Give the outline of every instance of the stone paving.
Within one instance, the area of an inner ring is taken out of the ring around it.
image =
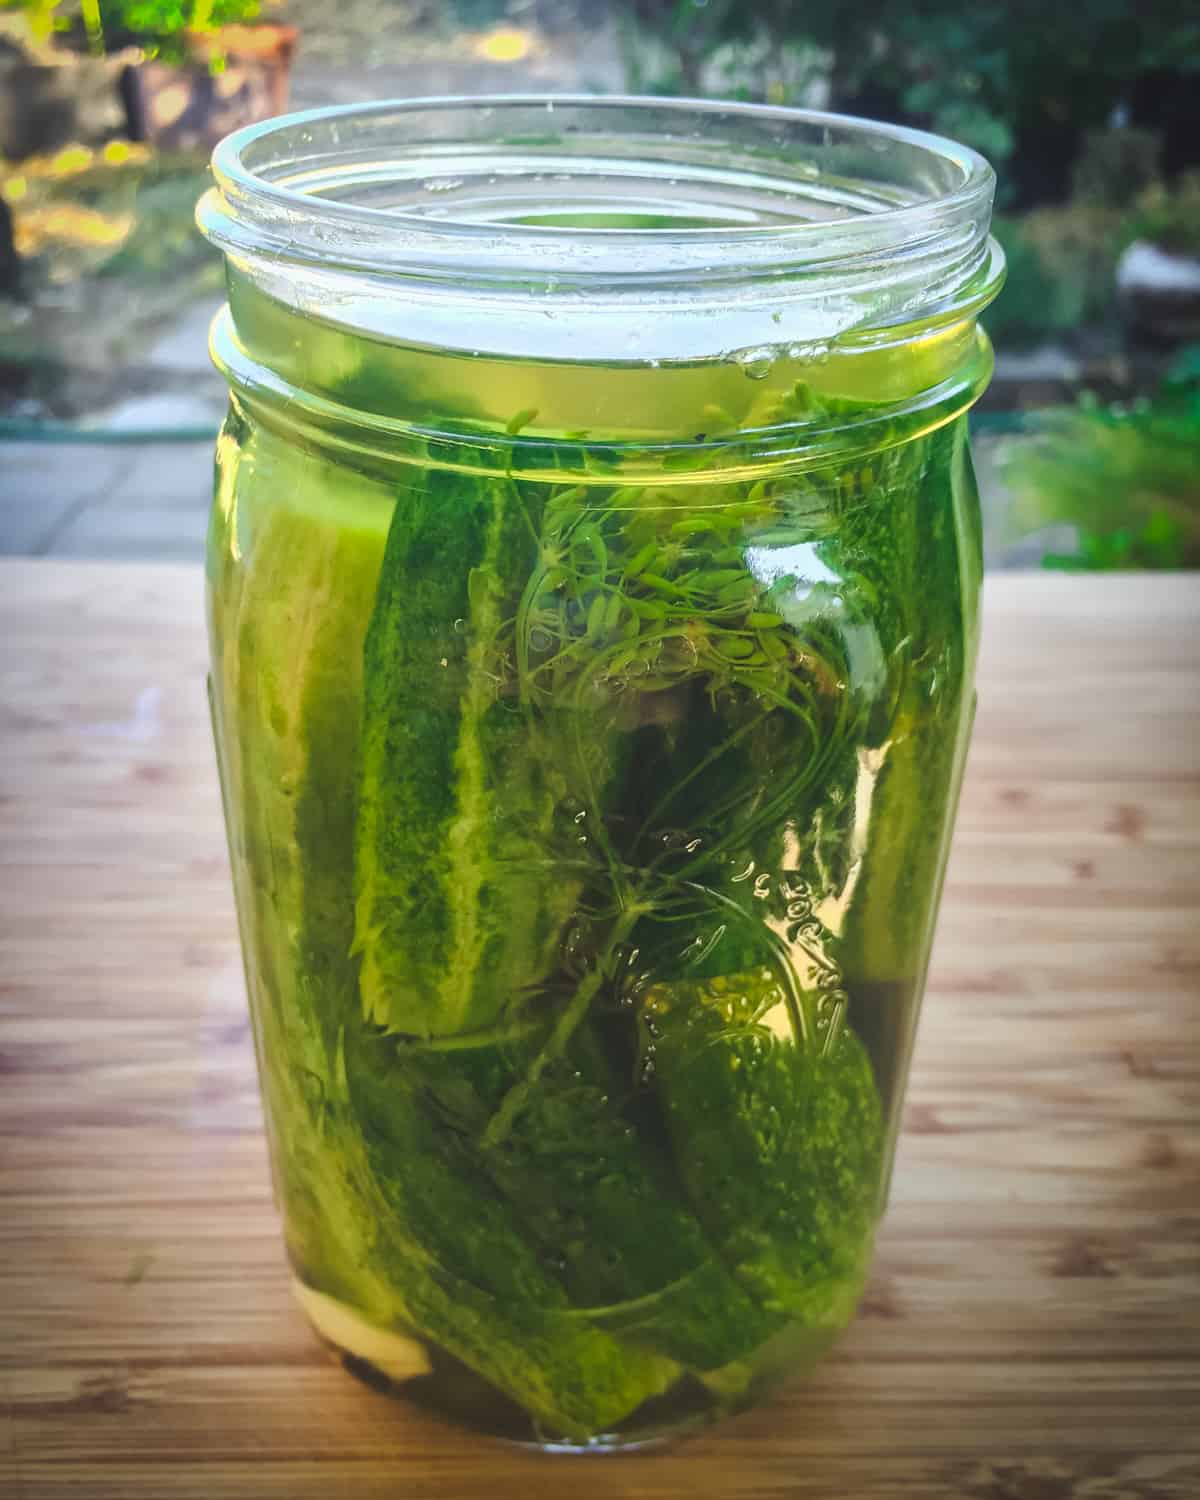
[[[0,552],[37,556],[121,558],[147,560],[197,560],[202,556],[211,486],[212,439],[182,444],[149,443],[111,447],[91,444],[6,443],[0,451],[5,468],[0,480]]]
[[[225,404],[225,388],[207,356],[207,328],[218,303],[213,302],[189,308],[146,356],[148,369],[162,373],[164,389],[159,394],[132,396],[92,421],[109,435],[109,441],[21,441],[0,443],[0,553],[81,557],[188,560],[202,555],[211,485],[212,442]],[[146,440],[141,434],[194,433],[191,441]]]

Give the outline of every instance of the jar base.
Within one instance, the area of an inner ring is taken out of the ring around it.
[[[436,1345],[415,1336],[379,1329],[346,1304],[311,1288],[293,1274],[292,1289],[316,1333],[348,1373],[380,1393],[405,1400],[432,1415],[514,1448],[550,1454],[617,1454],[661,1448],[755,1404],[780,1385],[809,1371],[835,1339],[837,1329],[787,1330],[759,1353],[756,1374],[733,1395],[720,1389],[720,1377],[715,1372],[710,1386],[704,1379],[686,1372],[667,1392],[646,1401],[622,1421],[619,1429],[582,1438],[548,1432],[533,1416],[466,1365]]]
[[[548,1434],[523,1409],[491,1390],[470,1393],[460,1371],[440,1370],[441,1380],[434,1375],[397,1381],[362,1358],[334,1346],[344,1370],[375,1390],[415,1405],[422,1410],[481,1436],[522,1451],[564,1455],[611,1454],[642,1452],[662,1448],[731,1414],[729,1408],[708,1403],[704,1409],[662,1411],[663,1407],[684,1405],[670,1396],[658,1397],[630,1415],[620,1431],[602,1433],[583,1439]]]
[[[732,1413],[743,1405],[719,1398],[698,1379],[686,1375],[669,1391],[645,1402],[622,1422],[620,1429],[582,1439],[548,1432],[528,1413],[468,1367],[438,1347],[415,1337],[378,1329],[346,1304],[310,1287],[293,1274],[292,1289],[315,1332],[351,1375],[383,1394],[409,1401],[423,1410],[512,1447],[551,1454],[588,1454],[633,1452],[662,1447]]]

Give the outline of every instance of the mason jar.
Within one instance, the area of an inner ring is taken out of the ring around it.
[[[317,1330],[353,1368],[480,1431],[547,1448],[621,1447],[656,1440],[753,1402],[782,1377],[805,1371],[855,1312],[888,1179],[973,707],[981,544],[965,417],[992,368],[977,316],[999,287],[1003,262],[988,233],[994,174],[972,151],[927,134],[814,112],[656,99],[511,97],[397,102],[296,114],[239,131],[219,145],[198,222],[227,258],[228,304],[213,325],[212,354],[229,383],[208,549],[213,719],[272,1163],[296,1294]]]

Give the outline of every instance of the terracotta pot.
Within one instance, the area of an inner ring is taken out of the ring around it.
[[[231,26],[214,33],[192,34],[188,39],[189,61],[178,67],[151,60],[128,68],[122,81],[131,138],[175,149],[208,147],[235,128],[286,111],[290,71],[298,36],[296,27],[280,25],[257,26]],[[211,64],[217,58],[224,64],[215,72]]]

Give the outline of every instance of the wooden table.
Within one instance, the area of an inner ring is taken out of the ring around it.
[[[0,1493],[10,1500],[40,1497],[467,1500],[828,1497],[832,1500],[1144,1500],[1200,1496],[1200,577],[1005,577],[989,582],[980,711],[889,1215],[862,1315],[815,1378],[769,1407],[664,1454],[575,1461],[526,1455],[476,1441],[361,1386],[331,1363],[291,1302],[270,1197],[206,711],[199,573],[185,568],[13,562],[0,565],[0,842],[3,961],[0,967]]]

